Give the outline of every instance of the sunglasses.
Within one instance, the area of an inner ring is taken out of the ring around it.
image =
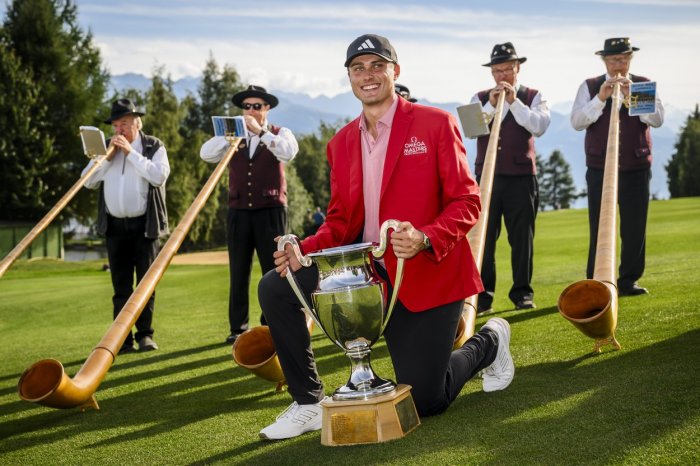
[[[254,104],[248,103],[244,103],[240,106],[245,110],[250,110],[251,108],[257,111],[261,110],[266,104],[258,103],[252,103]]]

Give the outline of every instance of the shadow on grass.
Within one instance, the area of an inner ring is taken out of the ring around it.
[[[93,430],[149,425],[148,428],[109,438],[92,445],[97,446],[119,443],[162,434],[209,418],[252,409],[263,409],[274,406],[281,411],[290,401],[287,394],[278,395],[274,391],[274,384],[255,377],[247,370],[236,366],[230,355],[230,349],[222,345],[207,345],[201,347],[159,355],[153,358],[135,360],[112,368],[111,372],[119,368],[140,367],[222,347],[224,354],[137,372],[104,381],[96,393],[102,411],[88,411],[83,413],[76,409],[47,411],[40,406],[19,400],[0,406],[0,416],[28,410],[41,410],[34,414],[18,420],[0,423],[0,439],[16,437],[31,433],[31,440],[27,437],[14,439],[11,445],[3,447],[8,451],[20,450],[38,444],[48,444]],[[340,350],[327,341],[326,345],[315,348],[315,354],[320,360],[318,364],[321,373],[330,373],[350,366]],[[112,398],[100,399],[100,392],[125,386],[142,384],[146,381],[154,381],[148,389],[140,390],[136,389]],[[157,383],[160,378],[170,378],[175,374],[192,374],[205,372],[205,374],[166,384]],[[229,361],[230,368],[211,372],[206,368]],[[387,351],[385,347],[377,350],[376,357],[387,357]],[[60,425],[60,432],[40,433],[46,429],[54,429]]]
[[[512,325],[513,324],[527,321],[533,319],[553,314],[557,314],[558,310],[557,306],[551,306],[549,307],[531,310],[515,311],[515,313],[508,316],[506,320]]]
[[[550,464],[583,464],[617,462],[635,449],[664,438],[694,419],[700,414],[697,398],[700,382],[691,367],[697,367],[700,330],[694,330],[674,338],[628,353],[587,354],[568,361],[544,363],[517,369],[514,383],[504,392],[491,393],[477,392],[461,396],[444,415],[424,419],[419,430],[400,441],[400,447],[385,448],[380,444],[329,449],[320,445],[318,432],[286,442],[269,443],[255,442],[198,460],[194,465],[234,460],[238,455],[259,451],[255,456],[245,456],[245,463],[258,464],[303,464],[311,458],[331,458],[338,463],[410,463],[433,452],[444,451],[468,463],[521,464],[528,458],[538,463],[538,458]],[[536,441],[547,438],[546,444]]]

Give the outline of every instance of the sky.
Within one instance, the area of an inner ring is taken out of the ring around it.
[[[360,34],[372,32],[388,37],[397,51],[401,72],[399,81],[409,87],[413,96],[436,102],[467,102],[474,93],[493,84],[488,68],[480,66],[487,62],[494,44],[512,41],[520,57],[527,57],[518,77],[522,84],[539,89],[552,107],[571,103],[582,80],[605,72],[597,52],[607,37],[628,37],[639,50],[636,54],[630,71],[657,81],[658,91],[664,103],[678,109],[692,109],[700,100],[698,46],[700,42],[700,0],[516,0],[488,1],[412,0],[338,1],[296,0],[255,2],[232,0],[123,0],[116,2],[77,0],[80,25],[91,31],[107,68],[112,75],[133,72],[150,76],[155,66],[163,66],[173,79],[200,75],[210,53],[220,65],[233,64],[245,82],[291,92],[331,96],[350,90],[343,62],[348,44]]]

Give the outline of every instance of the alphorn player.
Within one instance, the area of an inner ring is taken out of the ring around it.
[[[377,264],[379,274],[393,284],[398,257],[407,259],[398,301],[384,333],[398,383],[410,385],[417,410],[420,416],[436,415],[447,409],[467,381],[483,369],[483,387],[485,391],[502,390],[509,385],[514,375],[514,367],[509,348],[510,328],[504,319],[491,319],[457,351],[452,349],[464,299],[480,291],[481,284],[466,236],[478,219],[480,208],[478,188],[469,171],[460,133],[453,116],[441,110],[408,102],[395,94],[395,82],[400,73],[397,54],[387,38],[373,34],[365,34],[352,41],[347,50],[345,65],[353,93],[363,106],[360,116],[341,129],[327,145],[327,154],[331,172],[331,197],[326,219],[315,235],[306,238],[300,243],[304,254],[361,241],[379,242],[380,225],[387,219],[402,220],[384,257],[385,269]],[[276,269],[266,274],[258,285],[259,300],[268,323],[293,402],[275,421],[260,432],[263,439],[282,439],[321,429],[324,388],[317,372],[304,315],[299,302],[285,277],[289,266],[295,273],[303,293],[308,296],[318,283],[318,271],[314,267],[302,268],[288,244],[287,250],[274,253]]]
[[[501,120],[500,134],[497,148],[495,168],[484,248],[481,274],[484,290],[478,297],[477,313],[483,315],[491,312],[495,293],[496,277],[495,248],[504,220],[511,251],[512,284],[508,296],[518,310],[535,308],[534,291],[531,284],[533,272],[533,245],[535,230],[535,221],[539,204],[539,193],[536,172],[534,138],[543,135],[550,123],[550,114],[546,101],[538,90],[521,85],[518,81],[520,65],[526,61],[526,57],[518,57],[512,42],[494,45],[489,62],[483,65],[490,68],[496,87],[478,92],[472,97],[471,103],[481,102],[486,114],[493,119],[499,94],[505,91],[505,100]],[[489,140],[489,135],[478,137],[475,173],[479,183]]]
[[[278,98],[261,86],[251,85],[245,90],[237,93],[232,97],[233,104],[242,109],[250,138],[239,145],[238,153],[233,157],[229,165],[229,191],[227,221],[227,236],[230,276],[230,283],[228,313],[230,332],[224,343],[233,344],[239,335],[249,328],[249,290],[253,256],[256,251],[263,274],[274,268],[272,253],[276,250],[275,237],[285,234],[287,227],[287,188],[284,165],[292,160],[298,152],[298,143],[290,129],[269,124],[267,117],[269,111],[278,105]],[[200,157],[208,163],[219,163],[229,146],[229,142],[222,136],[215,136],[201,146]],[[265,324],[264,315],[261,323]]]
[[[652,141],[649,127],[660,127],[664,119],[664,107],[656,94],[656,113],[631,117],[623,104],[619,110],[620,130],[618,196],[620,221],[621,255],[617,282],[618,296],[632,296],[646,294],[648,290],[638,285],[637,281],[642,277],[645,266],[645,251],[646,229],[650,190],[652,151]],[[586,130],[585,149],[587,171],[586,176],[588,197],[590,242],[586,274],[589,279],[593,277],[597,241],[605,158],[614,84],[619,82],[623,97],[629,97],[630,83],[649,81],[646,77],[629,74],[629,69],[635,52],[640,49],[631,45],[629,37],[605,39],[604,48],[595,53],[601,56],[607,73],[586,80],[580,86],[571,112],[570,121],[575,130]]]
[[[130,99],[117,99],[112,105],[110,117],[104,122],[112,125],[115,134],[107,143],[117,148],[90,177],[84,185],[91,189],[99,189],[97,231],[105,237],[113,289],[113,316],[116,317],[133,292],[134,273],[138,284],[159,253],[159,237],[169,234],[165,197],[165,184],[171,170],[165,146],[158,138],[143,133],[141,117],[145,114],[138,110]],[[154,340],[152,324],[155,298],[154,291],[136,322],[136,339],[139,351],[157,350],[158,346]],[[134,338],[130,331],[118,354],[134,352]],[[91,161],[83,172],[88,170],[93,162]]]

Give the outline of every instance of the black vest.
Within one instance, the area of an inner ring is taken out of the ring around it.
[[[651,167],[652,156],[651,152],[652,146],[650,131],[648,125],[642,122],[638,116],[629,116],[629,112],[626,106],[622,105],[620,109],[619,118],[620,122],[619,167],[620,171],[629,171],[647,169]],[[593,123],[586,129],[585,142],[586,164],[589,168],[604,169],[612,102],[612,98],[608,98],[602,114],[597,121]],[[591,99],[596,98],[601,84],[605,81],[605,74],[596,78],[591,78],[586,81]],[[642,82],[649,81],[647,78],[630,74],[630,79],[634,82]]]
[[[168,219],[166,205],[166,201],[165,184],[155,187],[149,184],[149,189],[147,197],[146,222],[146,226],[145,237],[155,239],[169,234]],[[100,182],[98,203],[97,232],[103,236],[107,230],[107,210],[104,195],[103,183]],[[139,131],[143,146],[143,156],[150,160],[163,144],[158,138],[144,134],[143,132]],[[110,139],[106,142],[109,147]]]
[[[495,175],[534,175],[536,171],[534,137],[529,131],[518,124],[512,113],[508,111],[506,117],[502,120],[501,125],[496,158]],[[490,134],[477,138],[477,155],[475,163],[475,172],[477,176],[481,175]],[[517,93],[517,98],[527,106],[530,107],[538,91],[521,85]],[[478,92],[478,98],[484,106],[489,99],[489,90]],[[493,125],[493,120],[489,126]]]

